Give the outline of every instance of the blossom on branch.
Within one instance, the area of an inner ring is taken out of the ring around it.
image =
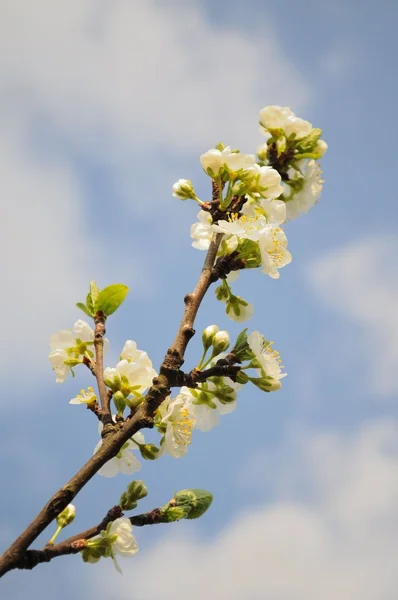
[[[94,331],[84,320],[79,320],[74,323],[73,330],[61,330],[51,336],[50,340],[50,344],[52,351],[48,357],[56,374],[56,382],[60,383],[64,382],[68,374],[73,369],[71,368],[83,362],[84,355],[90,359],[94,357],[93,347],[94,343]],[[107,349],[108,341],[105,337],[104,342],[104,352]]]
[[[144,435],[140,432],[136,432],[133,439],[129,440],[124,444],[115,457],[111,459],[102,466],[98,472],[98,474],[108,478],[115,477],[119,472],[126,475],[130,475],[135,472],[139,471],[141,468],[141,463],[133,453],[132,450],[139,450],[139,444],[145,444]],[[93,453],[94,455],[102,445],[102,438],[96,446]],[[101,436],[103,424],[99,422],[98,431]],[[134,442],[134,438],[137,442],[137,443]]]

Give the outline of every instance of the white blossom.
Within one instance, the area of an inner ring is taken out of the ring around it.
[[[281,200],[258,197],[249,197],[243,206],[241,212],[247,216],[253,217],[261,215],[265,216],[268,224],[280,225],[286,221],[286,203]]]
[[[261,166],[256,163],[244,171],[244,181],[249,183],[253,187],[253,191],[255,191],[262,196],[269,198],[276,198],[282,194],[284,190],[283,186],[281,184],[281,177],[277,170],[269,166]]]
[[[172,399],[170,397],[164,401],[158,409],[162,418],[161,423],[166,425],[166,431],[164,435],[163,442],[161,447],[164,452],[175,458],[180,458],[186,454],[188,446],[191,442],[192,431],[194,424],[194,419],[190,405],[185,399],[183,395],[179,394],[176,398]]]
[[[231,302],[227,303],[226,313],[230,319],[236,322],[244,322],[251,318],[254,312],[254,308],[253,304],[245,301],[237,295],[235,302]]]
[[[138,351],[136,342],[131,340],[127,340],[124,345],[122,351],[120,355],[120,360],[127,360],[127,362],[137,363],[142,367],[152,369],[152,362],[145,351],[139,350]]]
[[[197,215],[199,222],[192,224],[190,232],[191,237],[194,241],[192,242],[192,246],[197,249],[202,250],[208,250],[213,233],[212,228],[212,219],[210,213],[205,211],[201,210]]]
[[[120,574],[122,572],[114,554],[117,554],[123,556],[133,556],[138,552],[139,548],[135,538],[132,532],[132,525],[129,518],[125,517],[120,517],[112,522],[107,532],[107,537],[111,537],[116,536],[116,540],[112,542],[112,550],[113,554],[112,557],[115,567]]]
[[[320,165],[312,159],[310,161],[300,168],[304,178],[303,187],[298,191],[285,198],[286,206],[287,219],[292,220],[304,213],[307,213],[316,203],[319,199],[323,186],[322,171]]]
[[[71,399],[69,403],[72,404],[85,404],[87,405],[96,403],[97,397],[92,387],[88,387],[87,392],[83,388],[80,393],[81,394],[77,394],[74,398]]]
[[[263,108],[260,112],[260,123],[265,130],[270,130],[283,129],[288,118],[295,116],[291,109],[287,107],[276,106],[267,106]]]
[[[267,221],[265,217],[261,216],[257,217],[249,217],[245,215],[238,217],[232,217],[230,221],[223,220],[219,220],[217,224],[213,224],[212,228],[214,231],[223,233],[227,235],[233,235],[241,239],[249,239],[254,241],[258,241],[267,225]]]
[[[138,445],[131,439],[126,442],[115,457],[111,459],[102,466],[98,472],[99,475],[110,478],[115,476],[120,472],[124,474],[129,475],[140,470],[141,468],[141,463],[132,452],[132,450],[138,450]],[[137,432],[134,436],[134,439],[140,444],[145,444],[144,436],[141,432]],[[93,454],[95,454],[102,445],[102,438],[95,447]],[[99,423],[98,432],[101,434],[103,427],[102,423]]]
[[[73,359],[80,361],[88,349],[93,346],[94,340],[94,331],[84,320],[79,320],[74,323],[73,330],[61,330],[52,335],[50,339],[50,346],[52,350],[48,357],[52,365],[56,375],[56,383],[63,383],[71,369],[71,365],[66,365],[64,361]],[[104,349],[106,348],[108,341],[104,339]]]
[[[190,388],[186,387],[182,387],[179,396],[183,397],[184,401],[190,408],[194,421],[194,428],[204,432],[208,431],[218,424],[220,419],[220,415],[228,414],[234,410],[237,405],[236,401],[237,391],[240,389],[241,385],[234,383],[230,378],[226,377],[223,380],[223,386],[227,385],[233,390],[230,394],[230,401],[225,404],[219,401],[215,396],[211,394],[218,387],[211,381],[206,382],[207,390],[210,394],[212,407],[207,403],[201,403],[195,396]]]
[[[282,373],[280,356],[278,351],[272,349],[272,342],[266,342],[263,336],[257,331],[255,331],[248,335],[247,341],[250,348],[251,349],[260,365],[260,369],[262,377],[271,377],[273,381],[270,382],[271,388],[274,390],[280,389],[281,385],[280,380],[288,374]]]
[[[312,130],[312,124],[305,120],[295,116],[289,116],[287,119],[283,129],[286,136],[289,137],[294,134],[296,139],[299,139],[308,135]]]
[[[148,356],[143,352],[138,350],[134,350],[133,346],[129,344],[126,349],[126,344],[121,355],[130,356],[134,356],[138,358],[138,362],[132,362],[130,358],[119,361],[115,368],[106,368],[104,371],[104,378],[109,386],[114,390],[119,389],[126,393],[126,397],[130,393],[141,394],[151,385],[152,381],[157,374],[153,368],[152,363]]]
[[[265,229],[258,242],[260,250],[262,263],[262,272],[269,275],[272,278],[276,279],[280,277],[279,271],[277,270],[292,262],[292,257],[290,253],[287,249],[287,238],[284,232],[280,227],[272,225],[268,225]]]
[[[236,173],[251,166],[255,161],[255,156],[251,154],[246,154],[238,152],[232,152],[230,147],[228,146],[221,151],[217,149],[211,149],[200,156],[200,161],[204,170],[209,176],[214,177],[218,176],[221,169],[226,168],[232,173]]]

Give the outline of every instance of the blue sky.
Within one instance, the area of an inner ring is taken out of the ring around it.
[[[204,487],[215,493],[212,508],[201,521],[136,530],[141,551],[134,560],[122,562],[124,577],[117,575],[111,562],[85,566],[78,557],[59,559],[30,573],[11,572],[1,583],[5,599],[22,600],[28,594],[42,597],[159,600],[212,597],[222,600],[332,600],[395,600],[395,558],[398,552],[398,376],[398,283],[395,259],[398,249],[398,209],[394,179],[397,130],[395,60],[397,7],[393,1],[346,2],[170,1],[74,0],[67,2],[5,0],[0,7],[0,219],[2,344],[0,366],[3,385],[1,455],[2,480],[0,545],[5,548],[49,498],[88,458],[99,438],[92,414],[67,402],[91,378],[83,371],[63,386],[56,385],[47,360],[49,335],[55,330],[70,327],[80,315],[73,305],[84,298],[90,278],[102,286],[121,280],[131,287],[129,298],[107,327],[112,348],[107,362],[112,366],[127,338],[134,339],[158,367],[180,321],[183,296],[194,286],[204,255],[190,246],[189,227],[196,217],[196,206],[173,199],[170,187],[179,176],[192,179],[202,199],[209,195],[209,181],[200,168],[199,155],[219,141],[252,153],[262,140],[257,126],[258,110],[266,104],[285,104],[323,130],[330,149],[322,162],[326,182],[320,203],[307,215],[285,227],[293,260],[276,282],[257,273],[244,273],[235,285],[236,292],[255,304],[255,313],[248,326],[274,340],[289,374],[280,393],[265,395],[253,389],[242,391],[238,408],[207,435],[196,432],[187,457],[179,460],[168,458],[145,464],[139,475],[148,484],[150,495],[141,505],[144,510],[165,503],[177,488]],[[122,475],[110,481],[98,476],[75,500],[78,516],[70,529],[71,534],[98,522],[130,481]],[[209,292],[197,320],[197,331],[214,322],[236,334],[240,328],[225,317],[222,307]],[[187,354],[187,366],[194,365],[201,347],[197,338]]]

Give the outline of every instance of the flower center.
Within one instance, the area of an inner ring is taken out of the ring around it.
[[[191,442],[192,431],[194,423],[194,419],[191,418],[189,412],[187,408],[183,408],[179,413],[172,423],[174,434],[175,439],[178,445],[188,446]]]

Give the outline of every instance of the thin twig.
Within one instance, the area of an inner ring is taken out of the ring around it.
[[[104,341],[106,316],[100,311],[96,313],[94,320],[95,325],[94,336],[95,358],[95,368],[94,373],[97,381],[101,410],[101,419],[104,425],[109,424],[113,422],[110,407],[110,399],[107,388],[104,381],[103,349]]]

